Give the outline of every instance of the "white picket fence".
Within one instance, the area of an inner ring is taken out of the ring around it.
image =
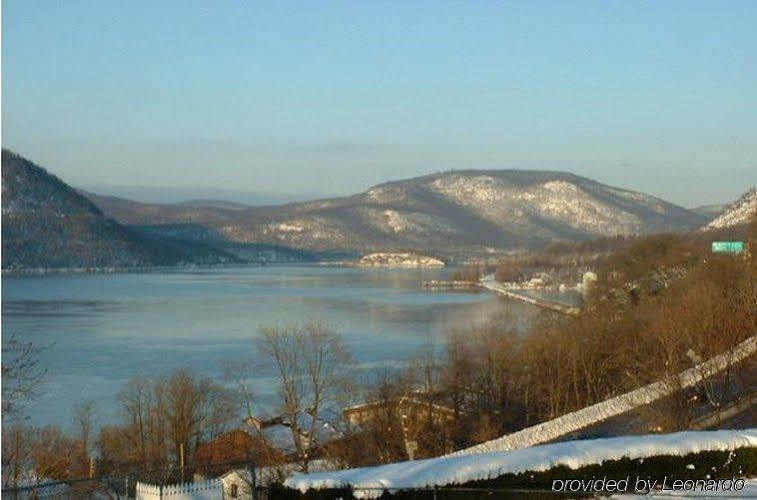
[[[136,485],[136,500],[160,500],[164,499],[173,500],[223,500],[223,486],[220,480],[214,479],[199,482],[175,484],[161,486],[138,482]]]

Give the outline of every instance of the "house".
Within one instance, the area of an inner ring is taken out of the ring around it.
[[[253,485],[251,468],[238,468],[230,470],[219,477],[223,487],[224,499],[238,498],[244,500],[249,500],[253,498],[252,491]],[[276,483],[282,483],[290,477],[301,472],[299,464],[293,463],[283,464],[254,468],[255,478],[254,486],[264,488]],[[326,460],[317,459],[311,462],[309,469],[310,473],[338,470],[338,465]],[[258,499],[261,492],[259,491]]]
[[[295,436],[292,430],[292,426],[283,416],[266,419],[255,417],[248,417],[244,422],[241,428],[252,435],[259,436],[275,449],[286,455],[291,455],[297,453],[297,446],[294,440]],[[341,433],[334,425],[318,418],[313,426],[313,417],[305,412],[297,417],[297,426],[302,447],[309,448],[312,440],[319,446],[340,437]]]
[[[427,402],[408,395],[383,401],[376,401],[349,407],[343,411],[344,418],[352,426],[361,427],[378,422],[385,421],[388,417],[392,419],[398,419],[402,433],[402,437],[408,457],[412,460],[418,447],[418,439],[422,431],[427,428],[429,423],[439,428],[447,431],[452,428],[456,418],[454,410],[444,406]],[[451,452],[451,442],[449,446]]]
[[[261,436],[251,433],[241,428],[224,433],[211,441],[199,446],[194,454],[194,461],[198,469],[206,474],[228,469],[232,465],[242,466],[244,464],[252,464],[259,467],[284,462],[284,454],[273,446]]]

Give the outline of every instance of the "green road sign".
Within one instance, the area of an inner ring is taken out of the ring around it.
[[[740,241],[713,241],[712,244],[712,252],[717,253],[740,253],[744,251],[744,242]]]

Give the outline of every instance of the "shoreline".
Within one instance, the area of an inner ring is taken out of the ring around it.
[[[1,277],[40,277],[58,275],[73,275],[96,274],[102,275],[113,274],[128,274],[132,273],[137,274],[158,272],[183,271],[202,269],[213,269],[243,267],[262,267],[273,264],[254,262],[240,263],[226,264],[222,263],[214,264],[198,264],[167,266],[145,266],[123,267],[80,267],[58,268],[35,268],[13,269],[2,269],[1,273]]]
[[[488,276],[480,281],[480,287],[497,295],[527,303],[535,306],[569,315],[577,315],[582,311],[580,307],[571,306],[544,299],[532,297],[514,292],[512,288],[507,288],[495,281],[492,276]]]
[[[122,267],[79,267],[57,268],[37,268],[7,269],[3,268],[0,272],[1,277],[39,277],[61,275],[74,275],[97,274],[101,275],[118,274],[168,272],[178,272],[205,269],[222,269],[256,267],[281,266],[291,265],[298,266],[332,267],[370,269],[416,270],[421,269],[442,269],[442,267],[422,266],[418,267],[378,265],[361,265],[354,261],[342,261],[316,260],[318,261],[288,261],[203,264],[193,264],[169,266],[144,266]]]
[[[546,299],[529,296],[518,292],[536,291],[545,290],[558,291],[556,289],[529,287],[521,287],[505,286],[495,281],[492,276],[486,276],[477,282],[461,280],[438,280],[422,281],[421,288],[433,291],[453,290],[474,291],[487,291],[503,297],[522,302],[538,307],[570,315],[576,315],[580,313],[580,307],[572,306],[562,303]]]

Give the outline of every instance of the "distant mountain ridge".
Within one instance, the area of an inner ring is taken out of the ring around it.
[[[605,236],[688,230],[702,225],[707,219],[694,212],[645,194],[609,186],[566,172],[514,170],[470,170],[445,172],[380,184],[352,196],[259,207],[213,200],[201,200],[170,204],[153,204],[77,191],[32,162],[3,149],[3,268],[88,267],[123,267],[245,261],[293,261],[356,257],[368,253],[387,251],[409,251],[449,259],[543,246],[553,240],[578,240]]]
[[[263,243],[313,251],[343,250],[364,253],[399,249],[428,252],[446,256],[470,253],[489,253],[508,249],[536,247],[557,239],[572,240],[614,235],[686,230],[698,227],[707,219],[694,212],[645,194],[609,186],[566,172],[514,170],[464,170],[439,173],[381,184],[351,196],[272,206],[228,209],[218,204],[183,204],[165,205],[147,204],[89,194],[90,199],[108,215],[125,224],[159,226],[182,224],[209,230],[225,241],[239,243]]]
[[[206,187],[161,186],[94,184],[78,185],[79,190],[146,203],[165,204],[185,203],[189,201],[212,202],[234,205],[252,206],[275,205],[295,201],[304,201],[314,198],[304,193],[287,193],[259,191],[251,191]]]
[[[713,204],[709,205],[704,205],[691,208],[692,211],[703,216],[711,218],[716,216],[720,214],[725,208],[728,204]]]
[[[211,248],[189,247],[143,235],[108,218],[89,200],[55,176],[28,160],[10,151],[2,149],[2,269],[7,270],[69,268],[123,268],[190,263],[212,263],[236,261],[237,257]]]

